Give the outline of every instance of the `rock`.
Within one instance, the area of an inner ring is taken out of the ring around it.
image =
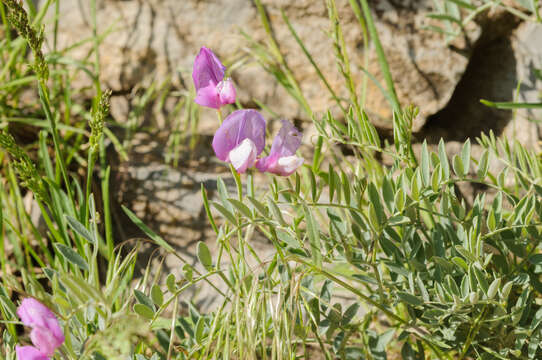
[[[421,113],[414,125],[420,139],[427,137],[436,140],[441,137],[460,141],[490,127],[501,134],[510,120],[512,112],[489,109],[479,103],[480,97],[502,102],[512,100],[518,80],[530,83],[521,88],[520,97],[531,97],[538,84],[533,83],[533,67],[540,52],[536,25],[531,23],[521,24],[516,16],[504,11],[489,11],[481,14],[468,26],[464,37],[458,37],[449,47],[439,33],[424,29],[433,23],[426,18],[434,3],[429,0],[371,0],[370,4],[401,103],[418,105]],[[232,76],[237,84],[240,101],[254,107],[253,99],[263,102],[280,116],[292,119],[308,120],[300,107],[275,80],[258,65],[246,57],[247,42],[240,34],[240,30],[259,41],[267,39],[255,5],[251,0],[218,0],[213,2],[165,0],[127,0],[123,1],[105,0],[98,3],[98,28],[101,33],[110,32],[100,45],[101,81],[114,90],[122,107],[118,110],[113,106],[112,111],[118,121],[126,121],[137,96],[154,82],[158,84],[171,81],[172,90],[191,90],[191,69],[194,56],[202,45],[210,46],[227,65],[235,64]],[[344,80],[337,68],[325,1],[262,0],[271,22],[272,30],[288,63],[311,107],[318,115],[334,107],[334,103],[282,19],[282,9],[331,85],[341,97],[348,97]],[[336,0],[346,45],[350,58],[352,74],[359,92],[365,75],[361,68],[367,63],[367,69],[380,83],[384,83],[375,51],[371,44],[369,53],[365,54],[361,28],[347,0]],[[60,49],[91,35],[90,5],[73,1],[60,3],[62,16],[59,29]],[[390,128],[390,107],[377,85],[368,79],[365,108],[379,128]],[[155,109],[149,116],[161,128],[168,128],[167,115],[172,111],[179,99],[174,97],[166,102],[165,108]],[[211,134],[217,126],[214,111],[203,110],[200,124],[204,134]],[[81,59],[85,57],[92,44],[73,49],[69,55]],[[88,85],[90,80],[80,77],[77,81]]]
[[[210,2],[188,0],[112,1],[98,1],[98,28],[101,33],[112,30],[100,46],[101,81],[117,93],[130,95],[139,83],[149,84],[152,79],[161,82],[171,78],[176,88],[191,88],[191,66],[196,53],[202,45],[211,46],[228,65],[242,59],[247,43],[238,33],[242,30],[257,40],[265,40],[265,33],[260,23],[255,5],[249,0],[221,0]],[[439,34],[423,30],[431,2],[427,0],[419,1],[384,1],[371,1],[376,17],[376,24],[389,60],[399,96],[403,104],[413,103],[421,107],[420,127],[427,116],[439,110],[447,102],[467,64],[467,59],[447,47]],[[342,96],[348,96],[344,82],[335,63],[333,43],[327,33],[330,27],[324,1],[309,1],[263,0],[264,5],[272,23],[273,31],[289,64],[312,108],[319,114],[334,105],[330,97],[284,23],[280,12],[282,8],[334,89]],[[256,64],[250,62],[233,71],[233,77],[238,86],[241,102],[252,105],[252,99],[261,100],[283,117],[308,119],[297,104],[275,80]],[[61,48],[91,35],[90,5],[73,1],[60,3],[62,15],[59,31],[59,43]],[[361,68],[365,62],[364,46],[360,27],[347,0],[338,0],[337,4],[346,43],[351,61],[352,74],[359,89],[364,74]],[[390,107],[376,84],[369,80],[366,109],[376,121],[389,127]],[[376,55],[371,48],[366,69],[383,83]],[[81,59],[91,45],[74,50],[71,55]],[[203,124],[214,115],[204,110]],[[120,113],[118,120],[123,120]]]
[[[510,13],[502,12],[485,20],[481,25],[481,33],[477,41],[473,44],[468,65],[456,86],[448,103],[440,110],[429,117],[419,138],[428,138],[429,141],[436,142],[442,137],[448,140],[464,141],[468,137],[478,136],[480,132],[492,129],[499,135],[510,120],[511,111],[494,109],[480,103],[480,99],[502,102],[512,101],[514,92],[517,85],[517,57],[512,36],[515,29],[519,24],[519,19]]]
[[[534,23],[522,23],[514,33],[512,39],[517,61],[516,69],[519,86],[519,90],[516,97],[518,102],[535,103],[541,103],[542,97],[542,25]],[[542,119],[542,109],[519,109],[513,116],[510,122],[503,131],[503,135],[516,140],[527,147],[540,151],[541,147],[540,141],[541,135],[540,119]]]
[[[457,85],[447,105],[429,118],[421,131],[417,135],[418,139],[427,138],[429,142],[436,143],[441,137],[447,140],[463,141],[470,137],[472,141],[483,132],[493,131],[497,136],[503,135],[516,140],[528,148],[540,149],[540,131],[537,122],[542,116],[542,111],[533,109],[503,110],[491,108],[480,103],[480,99],[498,102],[526,102],[535,103],[539,102],[542,88],[542,77],[539,72],[542,67],[542,48],[538,45],[542,44],[542,25],[528,22],[520,23],[517,18],[508,13],[501,13],[492,17],[482,25],[482,34],[474,46],[467,68]]]

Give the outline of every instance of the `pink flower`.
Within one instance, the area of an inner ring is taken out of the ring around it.
[[[281,129],[273,141],[269,156],[259,159],[256,164],[256,168],[263,172],[268,172],[283,176],[288,176],[295,172],[297,168],[303,164],[304,159],[295,155],[295,154],[301,143],[301,134],[292,123],[286,120],[283,120]]]
[[[196,90],[196,95],[195,102],[200,105],[212,108],[217,109],[225,105],[234,103],[236,98],[236,92],[231,79],[224,79],[225,67],[211,50],[205,47],[202,47],[194,62],[193,71],[192,75]]]
[[[55,337],[52,332],[47,329],[40,326],[37,326],[32,329],[30,334],[30,338],[32,342],[40,351],[48,356],[52,356],[57,348],[61,346],[65,338],[62,335],[62,339]]]
[[[32,328],[30,335],[32,342],[36,348],[32,347],[21,347],[21,356],[18,355],[19,359],[34,359],[34,349],[42,354],[46,358],[53,355],[56,349],[62,345],[65,339],[59,323],[56,317],[52,311],[44,305],[35,299],[31,298],[24,298],[17,310],[17,313],[24,325],[28,326]],[[24,355],[29,357],[20,357]],[[38,357],[37,359],[42,359]]]
[[[220,160],[232,163],[235,169],[240,173],[244,172],[255,164],[258,156],[264,150],[265,142],[266,122],[262,115],[258,112],[254,110],[237,110],[228,116],[217,131],[213,139],[212,145],[216,155]]]
[[[44,354],[40,351],[34,347],[30,346],[16,346],[16,351],[17,359],[20,360],[50,360],[49,357]]]

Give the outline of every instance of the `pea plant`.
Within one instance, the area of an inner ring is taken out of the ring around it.
[[[194,96],[182,100],[217,110],[217,130],[210,146],[230,172],[235,188],[226,187],[226,179],[218,178],[215,198],[202,183],[201,189],[205,212],[216,239],[213,253],[205,242],[198,242],[195,267],[127,207],[124,212],[166,255],[177,257],[182,264],[181,276],[146,267],[142,276],[135,275],[138,246],[129,249],[114,242],[108,192],[109,170],[103,149],[107,126],[110,93],[97,87],[91,110],[81,111],[88,122],[78,127],[58,122],[66,108],[52,101],[57,96],[55,56],[42,55],[43,33],[17,0],[1,0],[3,22],[14,28],[33,54],[32,75],[23,81],[37,91],[43,121],[35,153],[20,145],[7,130],[0,133],[3,165],[0,186],[0,263],[2,286],[0,290],[0,353],[7,359],[295,359],[541,359],[542,319],[542,253],[540,243],[542,224],[542,167],[539,155],[512,139],[498,138],[491,132],[463,142],[459,154],[448,153],[443,139],[437,145],[413,143],[412,126],[419,110],[400,104],[367,0],[349,0],[366,42],[373,42],[385,83],[377,83],[391,107],[392,139],[383,139],[364,110],[365,91],[358,95],[335,1],[326,0],[335,59],[348,96],[332,87],[284,12],[281,17],[336,106],[323,114],[313,113],[271,30],[269,18],[260,0],[254,1],[267,37],[260,42],[245,33],[247,56],[260,64],[297,102],[311,121],[299,128],[286,119],[269,146],[265,113],[273,112],[262,103],[259,109],[243,109],[236,97],[235,84],[214,52],[203,46],[194,61]],[[217,306],[205,312],[183,296],[190,290],[205,285],[210,287],[218,299]],[[23,193],[31,194],[41,212],[47,230],[37,229],[23,205]],[[68,160],[76,157],[87,168],[81,180],[72,174]],[[96,165],[102,167],[98,176],[103,194],[99,202],[92,186]],[[260,254],[255,241],[266,241],[273,249],[271,255]],[[469,200],[460,189],[469,184],[478,190]],[[315,128],[314,140],[302,133],[307,127]],[[74,143],[60,135],[82,133]],[[469,1],[448,1],[468,9]],[[363,81],[378,81],[367,72]]]

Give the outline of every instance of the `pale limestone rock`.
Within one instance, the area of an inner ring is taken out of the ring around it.
[[[240,29],[259,41],[266,38],[254,5],[251,0],[225,0],[207,1],[185,0],[113,1],[98,1],[98,25],[100,32],[113,29],[100,47],[102,73],[101,80],[105,85],[120,93],[131,93],[135,86],[156,81],[160,82],[170,78],[176,87],[191,86],[191,66],[196,53],[203,44],[210,47],[228,64],[243,58],[247,43],[240,34]],[[447,102],[459,77],[465,68],[467,59],[447,48],[440,35],[422,29],[426,24],[426,14],[430,9],[430,1],[384,1],[371,1],[375,14],[376,24],[391,66],[399,97],[403,104],[414,104],[420,106],[422,114],[416,128],[420,127],[427,116],[435,112]],[[263,0],[271,21],[274,33],[288,62],[313,110],[320,114],[334,105],[329,95],[282,20],[280,9],[284,9],[292,24],[335,90],[342,96],[348,96],[345,85],[333,57],[333,43],[328,33],[330,29],[325,1],[308,1]],[[247,62],[232,73],[237,84],[241,101],[250,105],[252,99],[261,100],[283,117],[308,119],[295,101],[266,73],[255,63]],[[89,5],[79,1],[63,1],[61,5],[61,14],[59,43],[61,48],[88,36],[91,22]],[[337,4],[351,63],[352,73],[357,84],[361,84],[365,59],[361,29],[347,1],[339,0]],[[374,121],[389,128],[390,108],[377,86],[369,80],[366,108]],[[374,74],[379,81],[383,82],[376,55],[371,47],[368,57],[368,71]],[[212,112],[203,112],[204,125],[213,119]],[[71,56],[82,57],[89,47],[76,50]],[[88,83],[88,79],[82,78],[78,80]]]

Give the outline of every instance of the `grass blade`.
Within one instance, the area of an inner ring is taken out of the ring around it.
[[[175,253],[175,251],[172,246],[168,244],[165,240],[153,231],[146,225],[130,210],[124,206],[121,206],[123,210],[133,223],[136,225],[152,240],[169,252]]]

